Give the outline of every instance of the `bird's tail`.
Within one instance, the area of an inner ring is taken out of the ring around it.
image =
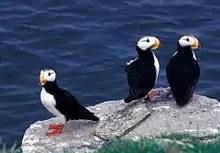
[[[99,119],[94,113],[89,111],[89,110],[86,109],[86,110],[82,118],[87,119],[85,120],[99,121]]]
[[[95,116],[92,112],[91,117],[90,119],[94,121],[99,121],[99,119],[96,115]]]

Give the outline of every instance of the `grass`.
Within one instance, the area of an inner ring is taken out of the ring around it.
[[[201,138],[196,137],[188,135],[189,134],[172,134],[170,135],[162,135],[154,139],[140,138],[142,139],[136,140],[118,140],[114,139],[107,145],[96,151],[95,153],[220,153],[220,141],[219,134],[217,135],[211,135],[207,137]],[[215,141],[209,141],[209,137],[213,140],[214,136],[216,138]]]
[[[19,148],[13,148],[13,147],[10,149],[8,151],[4,145],[0,151],[0,153],[22,153],[22,150]]]
[[[0,148],[0,153],[22,153],[22,150],[19,148],[17,147],[16,149],[16,143],[9,149],[7,148],[6,150],[6,145],[4,144],[2,144],[2,140],[0,140],[0,146],[1,150]]]
[[[161,153],[163,151],[163,147],[161,146],[156,142],[152,140],[144,139],[142,139],[138,141],[128,140],[111,140],[111,142],[110,144],[105,146],[99,150],[94,153]]]
[[[215,135],[212,135],[201,138],[196,137],[186,134],[178,134],[172,133],[174,134],[166,135],[162,135],[153,139],[146,138],[142,138],[134,140],[128,139],[113,139],[107,144],[100,149],[94,152],[95,153],[220,153],[220,136],[219,134]],[[10,150],[6,150],[4,146],[0,151],[0,153],[22,153],[21,149],[20,148],[16,149],[14,145]],[[62,153],[70,153],[70,151],[65,151]]]

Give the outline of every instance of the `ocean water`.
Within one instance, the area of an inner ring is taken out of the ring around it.
[[[12,0],[1,0],[0,3],[0,136],[3,143],[11,146],[16,142],[20,145],[25,129],[33,123],[39,120],[47,119],[53,116],[43,107],[39,99],[40,89],[37,83],[38,76],[41,68],[52,68],[56,70],[58,82],[60,86],[67,89],[85,106],[93,105],[108,100],[115,100],[124,98],[128,93],[127,82],[124,71],[124,66],[127,61],[136,57],[135,45],[142,36],[149,35],[153,35],[159,37],[163,44],[161,48],[154,51],[160,62],[161,69],[159,78],[156,87],[166,86],[168,85],[165,74],[165,68],[167,63],[171,56],[175,53],[177,40],[184,34],[193,34],[198,38],[201,44],[202,48],[195,52],[201,68],[201,74],[196,93],[205,95],[220,100],[220,80],[219,82],[220,70],[219,62],[220,56],[219,52],[220,46],[220,25],[219,10],[220,1],[214,0],[187,0],[183,1],[177,0],[140,0],[136,1],[132,0],[117,1],[79,0],[68,0],[64,1],[54,0],[42,0],[34,1],[22,0],[18,1]]]

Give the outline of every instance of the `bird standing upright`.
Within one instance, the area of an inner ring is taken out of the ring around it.
[[[127,77],[129,88],[129,95],[123,100],[127,103],[132,102],[130,101],[136,100],[140,98],[146,97],[150,99],[157,93],[153,92],[150,92],[153,88],[157,80],[159,73],[159,62],[157,58],[152,51],[160,47],[161,43],[159,39],[155,37],[150,36],[146,36],[146,37],[141,38],[138,42],[136,46],[136,50],[138,54],[138,56],[136,59],[132,60],[126,64],[125,71],[127,73]]]
[[[62,118],[62,123],[58,124],[53,124],[49,126],[49,129],[53,129],[53,131],[47,133],[47,136],[51,136],[56,135],[61,133],[64,125],[66,123],[70,120],[75,120],[82,119],[96,121],[100,121],[98,120],[100,119],[87,109],[78,103],[77,99],[69,92],[65,90],[60,88],[57,84],[55,71],[51,69],[44,69],[46,70],[41,70],[39,78],[39,83],[42,87],[41,93],[40,94],[40,98],[42,103],[47,109],[50,112],[56,116]]]
[[[193,49],[196,49],[200,47],[200,43],[197,38],[191,35],[189,36],[184,36],[180,38],[177,44],[177,51],[170,60],[166,68],[166,73],[167,79],[171,89],[172,94],[177,104],[177,105],[182,106],[186,105],[189,102],[193,95],[195,91],[200,75],[200,68],[198,63],[194,52]]]

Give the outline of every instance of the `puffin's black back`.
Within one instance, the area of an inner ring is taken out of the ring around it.
[[[139,57],[137,59],[127,66],[127,71],[126,69],[127,74],[127,78],[129,87],[134,89],[138,91],[138,90],[142,90],[143,92],[141,93],[140,91],[140,95],[136,95],[138,99],[144,96],[154,87],[156,78],[156,69],[154,65],[154,57],[152,52],[150,51],[141,51],[141,50],[137,48],[138,53]]]
[[[56,104],[56,108],[64,115],[66,116],[67,122],[70,119],[76,120],[81,119],[83,119],[97,121],[100,119],[94,115],[95,114],[91,112],[83,106],[78,103],[77,100],[72,94],[65,90],[61,89],[60,90],[57,94],[54,95],[54,96],[57,102]]]
[[[197,61],[193,58],[193,54],[191,49],[187,47],[188,48],[183,48],[179,47],[177,52],[175,56],[172,57],[168,64],[166,68],[166,73],[167,79],[176,102],[179,106],[183,106],[189,102],[193,95],[200,75],[200,68]]]
[[[91,112],[87,109],[78,103],[77,99],[70,93],[69,92],[58,87],[56,80],[53,82],[47,82],[44,86],[45,90],[49,93],[53,95],[56,101],[56,106],[55,104],[56,109],[66,117],[66,121],[70,120],[71,119],[77,120],[79,119],[83,119],[97,121],[100,119],[94,115],[95,114]]]

